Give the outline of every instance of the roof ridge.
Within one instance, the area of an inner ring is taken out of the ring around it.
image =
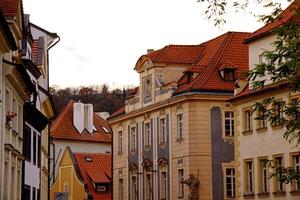
[[[224,47],[227,46],[228,42],[230,41],[234,34],[230,32],[225,33],[227,34],[224,39],[222,43],[217,50],[214,55],[211,59],[209,63],[206,65],[208,66],[213,64],[219,62],[221,55],[225,49]],[[211,76],[213,71],[216,67],[217,66],[213,66],[209,71],[209,75],[206,78],[201,85],[201,87],[204,85]],[[194,86],[196,83],[196,81],[193,81],[195,82],[191,85]],[[224,33],[223,35],[225,35]],[[198,79],[194,79],[196,80]]]
[[[73,99],[71,99],[59,115],[53,123],[50,130],[50,135],[58,126],[58,125],[61,121],[67,112],[69,107],[75,102]]]

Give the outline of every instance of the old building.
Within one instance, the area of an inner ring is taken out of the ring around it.
[[[66,106],[57,118],[53,123],[51,127],[51,147],[50,145],[51,160],[50,166],[51,172],[51,186],[57,178],[58,168],[63,153],[65,148],[69,146],[74,153],[78,153],[82,152],[89,153],[106,153],[111,152],[111,129],[108,123],[98,115],[93,112],[93,108],[92,104],[85,104],[71,100]]]
[[[291,144],[283,138],[285,128],[278,122],[272,123],[264,119],[259,120],[255,119],[260,113],[255,112],[251,115],[251,109],[255,102],[260,101],[268,97],[273,97],[278,100],[288,103],[300,97],[298,93],[289,93],[288,82],[274,84],[268,77],[259,77],[267,80],[266,86],[261,89],[253,89],[252,80],[248,83],[240,80],[240,86],[236,91],[235,97],[230,100],[235,109],[235,149],[236,171],[236,189],[237,198],[240,199],[299,199],[299,194],[300,186],[298,181],[291,184],[287,184],[280,182],[274,177],[270,179],[268,174],[274,171],[267,164],[267,160],[274,160],[279,166],[292,167],[298,170],[300,169],[300,148],[294,144]],[[300,5],[299,1],[295,1],[283,12],[279,18],[257,30],[247,37],[245,41],[249,46],[249,69],[254,69],[255,65],[267,62],[263,55],[264,50],[274,50],[273,42],[276,40],[277,35],[273,30],[290,21],[299,22],[299,18],[294,17],[297,9],[299,11]],[[273,109],[278,110],[278,115],[282,115],[282,108],[278,105],[274,105]]]
[[[243,40],[249,33],[229,32],[218,37],[198,45],[170,45],[158,50],[149,50],[147,54],[140,57],[136,63],[135,70],[139,73],[140,81],[139,86],[127,98],[124,106],[117,111],[108,119],[113,131],[113,199],[187,199],[190,188],[181,182],[192,173],[200,182],[198,194],[200,199],[219,199],[235,197],[235,174],[233,162],[234,158],[233,140],[234,124],[233,108],[225,101],[234,95],[235,81],[248,67],[248,50],[247,45],[243,44]]]
[[[62,156],[58,169],[58,174],[56,180],[51,188],[50,199],[65,199],[80,200],[84,199],[101,200],[111,200],[111,153],[73,153],[70,147],[66,147]]]
[[[22,45],[22,61],[26,67],[26,68],[31,80],[35,87],[34,91],[30,99],[24,104],[24,129],[23,150],[23,154],[25,158],[23,169],[23,199],[48,199],[49,178],[49,153],[48,149],[49,145],[49,125],[54,116],[53,106],[50,100],[49,87],[49,67],[48,50],[56,44],[60,40],[56,33],[51,33],[31,23],[30,24],[29,15],[24,15],[24,25]]]

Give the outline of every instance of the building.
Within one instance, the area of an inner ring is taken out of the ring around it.
[[[56,33],[51,33],[31,23],[30,24],[29,15],[24,15],[24,25],[21,55],[22,53],[22,61],[26,67],[32,83],[34,84],[35,88],[31,97],[24,105],[24,125],[23,154],[25,158],[23,168],[23,187],[22,192],[23,199],[48,199],[49,178],[49,134],[50,130],[49,125],[54,116],[54,112],[52,104],[50,100],[49,87],[49,55],[48,50],[56,44],[60,40]]]
[[[71,100],[66,106],[60,114],[53,123],[51,127],[51,143],[50,150],[51,158],[50,169],[51,175],[50,173],[51,185],[52,185],[57,177],[56,176],[58,172],[58,166],[62,157],[65,148],[69,146],[73,152],[78,153],[82,152],[87,153],[106,153],[111,152],[111,129],[108,123],[98,115],[93,112],[93,108],[92,104],[85,104]]]
[[[243,40],[249,33],[229,32],[218,37],[198,45],[170,45],[158,50],[148,50],[147,54],[140,57],[136,63],[135,70],[139,73],[140,81],[139,86],[127,98],[124,106],[114,113],[108,119],[113,131],[113,199],[187,199],[189,194],[188,187],[180,182],[192,174],[200,180],[200,185],[198,193],[200,199],[219,199],[235,197],[234,176],[234,147],[233,143],[234,121],[233,109],[227,101],[233,94],[235,86],[234,82],[237,78],[241,78],[243,71],[248,70],[248,50],[247,45],[243,44]]]
[[[267,79],[266,85],[261,89],[253,89],[251,79],[249,83],[241,81],[240,87],[236,92],[236,96],[229,101],[234,107],[235,120],[235,149],[236,171],[236,189],[237,199],[258,199],[262,198],[267,199],[300,199],[300,187],[299,183],[287,184],[279,182],[277,178],[268,178],[273,169],[266,164],[266,160],[274,160],[280,166],[297,168],[299,171],[300,163],[300,147],[290,143],[283,138],[285,128],[278,122],[271,123],[266,120],[258,120],[254,119],[260,114],[255,112],[251,115],[251,109],[255,102],[260,101],[268,97],[273,97],[277,100],[288,102],[300,97],[298,93],[289,93],[288,84],[285,82],[273,84],[268,77],[260,77]],[[262,53],[266,50],[274,50],[272,43],[276,40],[277,34],[272,30],[292,20],[296,22],[300,20],[295,17],[295,10],[299,11],[300,5],[299,1],[295,1],[284,11],[278,19],[266,25],[249,35],[245,41],[249,47],[249,68],[254,69],[255,64],[262,64],[265,60]],[[280,105],[274,105],[273,109],[278,109],[278,114],[282,114],[282,109]]]
[[[51,188],[50,199],[65,199],[80,200],[84,199],[103,200],[111,200],[111,154],[105,153],[73,153],[70,148],[71,147],[66,147],[62,156],[59,166],[58,175],[52,187]]]

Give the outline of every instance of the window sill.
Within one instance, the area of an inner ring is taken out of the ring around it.
[[[243,196],[245,199],[250,199],[255,198],[255,197],[254,193],[250,192],[252,193],[244,193]]]
[[[262,192],[260,193],[259,193],[256,195],[260,198],[265,198],[270,197],[270,193],[268,192]]]
[[[253,130],[245,130],[241,133],[244,135],[248,135],[253,134]]]
[[[293,196],[300,196],[300,190],[294,190],[290,191],[290,194]]]
[[[177,138],[176,141],[180,143],[184,141],[184,138]]]
[[[273,195],[276,197],[281,197],[286,196],[286,191],[275,191],[277,192],[273,192]]]
[[[258,133],[266,132],[267,131],[267,127],[259,127],[261,128],[257,128],[256,131]]]

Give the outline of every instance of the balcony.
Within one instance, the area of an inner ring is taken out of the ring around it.
[[[5,147],[13,151],[16,151],[20,153],[21,155],[22,151],[22,139],[16,131],[12,130],[12,127],[10,125],[6,124],[5,127],[5,137],[4,139],[5,143]]]

